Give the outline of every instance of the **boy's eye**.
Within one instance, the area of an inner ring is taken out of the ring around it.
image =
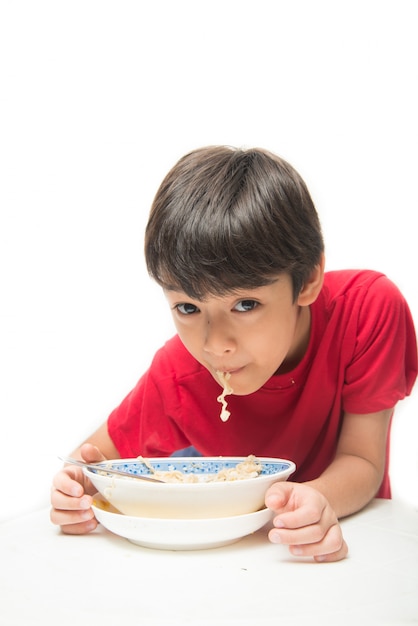
[[[257,301],[249,299],[245,299],[247,300],[242,300],[237,303],[234,309],[240,312],[245,312],[250,311],[257,307],[259,303]]]
[[[198,307],[190,303],[179,303],[181,304],[177,304],[175,308],[182,314],[185,315],[189,315],[195,313],[199,311]]]

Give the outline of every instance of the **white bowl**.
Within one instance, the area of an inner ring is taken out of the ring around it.
[[[257,512],[244,515],[214,519],[156,519],[122,515],[99,494],[95,495],[93,503],[93,510],[98,521],[111,532],[127,539],[133,543],[148,548],[174,550],[196,550],[220,547],[237,541],[243,537],[256,531],[261,528],[271,520],[274,514],[271,510],[265,508]]]
[[[127,477],[120,477],[103,473],[110,468],[120,469],[135,474],[153,475],[142,461],[137,459],[122,459],[103,462],[97,470],[85,469],[83,471],[103,497],[124,514],[143,518],[184,519],[201,519],[227,517],[256,512],[264,507],[265,493],[269,486],[278,481],[284,481],[295,471],[295,464],[287,460],[272,458],[258,457],[257,461],[261,463],[262,471],[257,477],[221,482],[204,482],[209,477],[225,469],[232,469],[239,463],[247,460],[247,457],[167,457],[149,459],[155,471],[180,471],[184,473],[197,475],[199,482],[193,483],[159,483],[143,481]]]

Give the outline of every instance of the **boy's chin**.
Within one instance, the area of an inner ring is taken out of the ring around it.
[[[257,381],[253,380],[249,381],[240,381],[236,377],[234,382],[234,375],[232,375],[228,382],[231,387],[233,391],[231,395],[240,396],[247,396],[252,394],[256,392],[266,383],[269,378]]]

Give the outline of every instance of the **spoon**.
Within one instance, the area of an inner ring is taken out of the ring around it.
[[[146,481],[158,483],[163,483],[164,481],[158,479],[148,475],[133,474],[128,471],[114,469],[103,466],[105,462],[91,463],[87,463],[83,461],[69,457],[57,457],[64,462],[75,465],[92,470],[96,471],[98,470],[114,475],[127,477]]]

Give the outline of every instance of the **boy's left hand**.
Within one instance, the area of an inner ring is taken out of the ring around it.
[[[311,556],[318,562],[330,562],[344,559],[349,551],[343,536],[337,517],[326,498],[317,490],[307,485],[289,482],[278,482],[271,486],[267,492],[265,499],[266,506],[276,512],[273,521],[274,527],[269,533],[269,538],[272,543],[279,543],[288,545],[291,553],[296,556]]]

